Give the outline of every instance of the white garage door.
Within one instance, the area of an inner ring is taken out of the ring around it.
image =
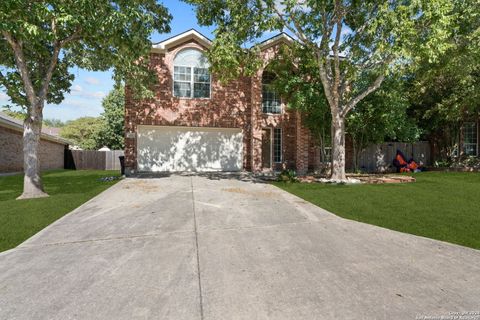
[[[137,158],[138,170],[143,172],[186,171],[238,171],[242,169],[243,140],[243,135],[241,129],[219,128],[202,128],[180,127],[158,126],[139,126],[137,129]]]

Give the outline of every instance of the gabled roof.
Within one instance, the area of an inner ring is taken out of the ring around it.
[[[191,40],[194,40],[208,49],[211,46],[212,42],[210,39],[194,29],[191,29],[182,33],[157,43],[153,44],[152,49],[154,52],[165,53],[168,49],[176,46]],[[262,50],[268,48],[281,42],[286,43],[292,43],[295,39],[283,32],[276,35],[257,44]]]
[[[16,131],[23,132],[23,121],[13,118],[2,112],[0,112],[0,126],[3,127],[11,129]],[[50,128],[42,128],[42,131],[41,138],[47,140],[66,145],[70,145],[70,142],[64,139],[47,133],[49,129]]]
[[[291,36],[284,32],[278,34],[259,43],[258,45],[262,50],[268,48],[277,44],[281,42],[288,44],[289,44],[295,41],[295,39],[291,37]]]
[[[152,50],[156,52],[164,53],[170,48],[174,47],[190,40],[194,40],[207,48],[211,46],[212,42],[211,40],[196,30],[191,28],[190,30],[157,43],[152,45]]]

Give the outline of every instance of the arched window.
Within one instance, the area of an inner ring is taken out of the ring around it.
[[[272,83],[275,78],[275,74],[267,71],[264,71],[262,75],[262,109],[264,113],[279,114],[281,113],[281,99],[278,93],[274,89]]]
[[[174,97],[199,98],[210,98],[210,81],[209,64],[202,52],[196,49],[186,49],[179,52],[174,59]]]

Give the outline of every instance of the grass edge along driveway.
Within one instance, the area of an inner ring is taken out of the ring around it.
[[[116,183],[118,180],[104,182],[99,180],[101,177],[119,176],[118,171],[78,170],[55,170],[42,173],[43,182],[46,191],[50,196],[46,198],[23,200],[14,200],[21,194],[23,186],[23,174],[0,177],[0,252],[13,248],[32,236],[44,228]]]
[[[337,215],[341,217],[366,223],[402,232],[444,241],[473,248],[480,250],[480,173],[427,172],[412,175],[418,180],[416,182],[403,184],[338,185],[287,183],[275,182],[274,185]]]

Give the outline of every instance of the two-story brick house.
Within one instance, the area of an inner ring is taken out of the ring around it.
[[[303,172],[316,167],[319,157],[309,130],[302,125],[301,115],[297,111],[289,110],[269,85],[273,76],[264,70],[278,50],[280,44],[292,41],[287,35],[281,34],[260,44],[261,56],[264,62],[263,66],[254,77],[242,77],[223,86],[209,71],[209,65],[203,53],[211,45],[211,41],[195,30],[191,30],[152,46],[151,63],[158,76],[158,84],[155,89],[155,99],[148,101],[135,100],[130,89],[126,87],[125,126],[125,157],[127,174],[139,172],[186,171],[237,171],[244,170],[257,172],[267,170],[279,170],[283,168],[290,168]]]

